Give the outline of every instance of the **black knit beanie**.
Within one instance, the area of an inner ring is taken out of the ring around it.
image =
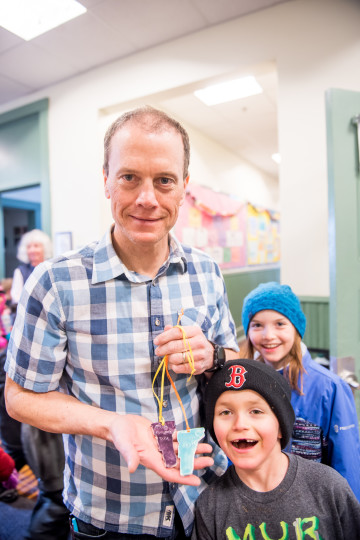
[[[287,381],[282,374],[278,373],[275,369],[259,361],[247,359],[237,359],[225,363],[224,367],[215,373],[210,380],[206,388],[205,399],[206,427],[214,441],[218,444],[215,434],[213,426],[215,404],[220,395],[224,392],[230,390],[240,391],[243,390],[253,390],[262,396],[267,402],[278,419],[282,436],[281,443],[281,449],[285,448],[291,436],[295,417],[294,411],[291,404],[291,389]]]

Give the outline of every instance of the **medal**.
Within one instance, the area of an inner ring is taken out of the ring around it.
[[[180,475],[183,476],[189,475],[193,473],[194,465],[194,461],[196,449],[199,441],[204,437],[205,433],[205,429],[202,427],[198,428],[194,428],[187,430],[178,431],[177,436],[179,444],[178,453],[180,460]]]
[[[151,424],[152,429],[165,464],[167,468],[174,467],[177,460],[173,445],[172,435],[175,430],[175,421],[165,421],[162,414],[164,388],[165,372],[169,380],[178,400],[183,413],[187,429],[177,432],[178,444],[178,456],[180,460],[180,475],[185,476],[193,473],[195,455],[198,442],[205,436],[205,430],[203,427],[190,429],[187,419],[182,401],[168,370],[168,359],[166,355],[162,360],[155,374],[152,385],[152,389],[159,405],[159,421]],[[180,313],[176,326],[182,331],[185,350],[185,355],[192,369],[189,379],[190,380],[195,371],[193,355],[190,344],[187,339],[184,328],[179,325],[183,310]],[[161,370],[161,376],[160,399],[157,395],[154,389],[154,383]]]
[[[170,468],[175,466],[177,460],[173,445],[172,435],[175,430],[175,421],[165,421],[163,425],[161,422],[152,423],[151,426],[154,435],[157,441],[159,450],[162,454],[166,467]]]

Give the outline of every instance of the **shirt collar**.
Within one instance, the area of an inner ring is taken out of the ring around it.
[[[180,271],[184,274],[187,270],[187,260],[186,255],[182,246],[178,240],[170,233],[169,235],[170,241],[170,245],[169,264],[176,264],[180,266]]]
[[[118,256],[113,246],[111,236],[113,224],[95,247],[94,254],[94,258],[92,280],[92,284],[103,282],[123,276],[131,281],[143,281],[138,273],[129,271]],[[170,242],[170,251],[168,259],[159,270],[158,275],[162,274],[168,269],[170,265],[178,265],[181,273],[187,272],[187,261],[185,253],[182,246],[175,237],[169,234]]]

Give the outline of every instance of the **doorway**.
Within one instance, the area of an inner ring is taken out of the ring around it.
[[[17,250],[18,244],[23,234],[35,228],[41,228],[41,190],[40,186],[34,186],[29,188],[0,192],[0,213],[2,221],[4,257],[2,272],[5,277],[12,277],[13,273],[19,262],[17,258]]]

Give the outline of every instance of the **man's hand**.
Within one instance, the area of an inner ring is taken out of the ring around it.
[[[163,332],[155,338],[154,343],[157,347],[155,350],[155,354],[161,357],[168,355],[168,366],[176,373],[182,373],[191,374],[191,368],[187,359],[183,354],[185,350],[182,331],[176,327],[166,326]],[[200,374],[213,366],[213,359],[214,347],[205,337],[199,326],[183,326],[184,330],[191,347],[194,360],[195,374]]]
[[[199,486],[200,480],[196,475],[181,476],[179,470],[179,459],[175,468],[166,468],[162,456],[158,449],[156,441],[151,429],[151,422],[143,417],[136,415],[117,415],[110,427],[111,440],[127,462],[128,468],[131,473],[135,471],[139,464],[151,469],[166,481],[188,485]],[[206,456],[195,458],[194,467],[195,471],[213,465],[213,458]],[[203,443],[199,443],[197,449],[197,454],[212,453],[212,448],[209,444]],[[178,445],[174,442],[175,451]]]
[[[97,437],[112,442],[125,459],[130,472],[134,472],[139,464],[151,469],[166,481],[197,486],[201,482],[196,475],[180,476],[178,459],[176,467],[167,469],[164,462],[151,428],[151,422],[146,418],[136,415],[122,415],[82,403],[72,396],[55,391],[44,393],[38,393],[25,389],[7,377],[6,388],[8,410],[11,415],[19,421],[31,424],[41,429],[55,433],[75,433]],[[201,469],[213,465],[213,458],[206,456],[195,458],[194,469]],[[197,454],[206,454],[212,452],[212,446],[203,443],[198,445]],[[174,441],[175,453],[177,450],[178,442]]]

